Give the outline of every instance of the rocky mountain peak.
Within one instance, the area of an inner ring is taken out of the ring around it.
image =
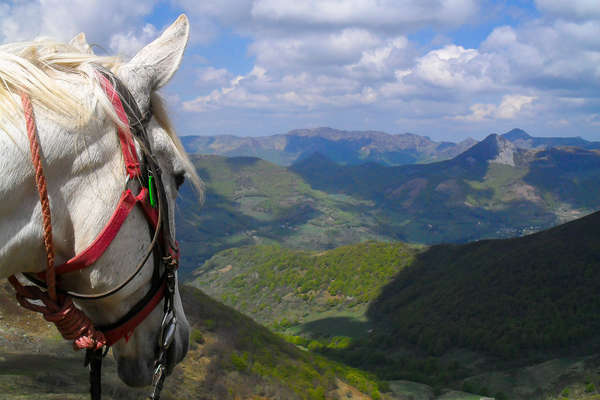
[[[471,162],[492,162],[501,164],[505,164],[513,166],[515,165],[514,158],[514,154],[516,150],[516,146],[512,142],[497,134],[491,134],[483,140],[466,151],[459,156],[457,158]]]

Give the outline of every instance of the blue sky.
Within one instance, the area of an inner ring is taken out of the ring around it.
[[[31,39],[44,34],[66,40],[83,30],[91,43],[127,59],[152,40],[181,13],[187,13],[191,24],[191,38],[180,70],[165,90],[179,134],[256,136],[283,133],[296,128],[323,126],[352,130],[380,130],[390,133],[412,132],[440,140],[480,139],[490,133],[521,127],[536,136],[578,136],[600,141],[600,2],[596,0],[284,0],[178,0],[126,2],[119,0],[23,0],[0,3],[0,37],[3,42]]]

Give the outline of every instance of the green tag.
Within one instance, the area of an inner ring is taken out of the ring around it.
[[[156,207],[156,203],[154,198],[153,181],[153,176],[151,175],[149,175],[148,180],[148,186],[150,203],[151,207],[155,208]]]

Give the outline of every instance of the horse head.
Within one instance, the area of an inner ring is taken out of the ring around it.
[[[109,70],[126,86],[144,116],[149,150],[139,141],[135,146],[141,159],[144,150],[150,152],[157,163],[166,199],[165,209],[170,218],[165,229],[175,238],[174,209],[178,189],[184,178],[190,179],[202,196],[201,182],[173,130],[162,102],[156,91],[167,83],[178,68],[189,36],[189,21],[183,14],[154,41],[142,49],[128,62],[94,55],[84,36],[79,34],[69,45],[39,42],[0,47],[0,78],[6,85],[5,92],[0,92],[0,109],[6,112],[0,122],[0,147],[4,153],[0,159],[0,201],[4,201],[0,213],[0,278],[23,272],[42,272],[45,267],[45,251],[42,245],[41,215],[26,138],[23,133],[22,112],[16,105],[16,91],[28,93],[32,99],[44,161],[51,208],[55,250],[58,263],[67,261],[90,245],[110,218],[124,188],[141,186],[138,182],[128,180],[116,132],[119,122],[107,96],[100,88],[97,68]],[[91,294],[109,290],[130,276],[151,243],[152,233],[143,212],[137,206],[131,212],[105,253],[88,268],[59,276],[58,286],[65,290]],[[112,345],[120,378],[129,386],[145,386],[152,382],[164,308],[159,304],[132,332]],[[110,325],[122,318],[147,294],[154,276],[156,259],[150,256],[143,269],[121,290],[105,298],[93,300],[77,300],[77,304],[96,325]],[[167,373],[186,355],[190,332],[176,284],[173,307],[177,322],[173,343],[169,348]]]

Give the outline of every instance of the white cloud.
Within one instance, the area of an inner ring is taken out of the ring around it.
[[[568,121],[573,128],[597,119],[585,117],[597,112],[600,83],[600,1],[536,0],[540,17],[524,17],[517,26],[496,26],[481,44],[453,43],[454,27],[469,23],[489,11],[490,3],[466,0],[171,0],[169,7],[180,7],[190,15],[192,42],[174,84],[180,96],[173,103],[187,111],[189,122],[216,117],[218,111],[230,116],[232,111],[261,120],[263,110],[272,115],[302,115],[309,119],[318,112],[320,121],[327,115],[358,114],[371,109],[374,115],[360,115],[360,121],[417,121],[421,124],[443,118],[474,122],[480,127],[500,121],[516,121],[529,117],[546,124],[550,121]],[[83,30],[90,42],[105,46],[110,51],[129,56],[155,37],[162,27],[150,24],[146,19],[159,1],[127,2],[112,0],[20,0],[0,3],[0,41],[13,41],[47,34],[66,41]],[[229,68],[222,57],[217,65],[210,53],[203,53],[200,44],[207,44],[225,30],[224,44],[232,34],[249,45],[247,51],[253,70],[244,72],[245,61]],[[423,27],[430,30],[436,37],[429,43],[412,43],[410,34]]]
[[[477,2],[470,0],[323,0],[292,1],[270,0],[257,0],[252,3],[251,17],[264,23],[278,24],[344,26],[352,25],[374,29],[389,29],[395,31],[404,31],[428,24],[457,26],[465,22],[478,12]]]
[[[420,78],[425,81],[438,86],[449,88],[467,85],[468,78],[467,69],[468,63],[478,56],[478,51],[474,49],[464,49],[463,47],[454,45],[449,45],[440,49],[431,51],[416,61],[415,74]]]
[[[184,9],[188,13],[195,18],[202,17],[213,17],[218,19],[221,21],[231,23],[236,23],[244,19],[248,19],[252,9],[253,0],[206,0],[202,1],[194,0],[173,0],[173,3]]]
[[[8,4],[4,3],[0,9],[0,39],[4,42],[30,40],[38,36],[49,36],[62,40],[67,41],[80,32],[85,32],[89,42],[103,44],[109,43],[113,34],[126,32],[128,27],[142,25],[142,18],[151,12],[157,0],[138,2],[126,2],[119,0],[22,0]]]
[[[357,62],[350,65],[345,66],[348,73],[354,76],[375,79],[393,78],[395,69],[401,65],[407,64],[411,62],[410,55],[409,42],[407,38],[403,36],[393,38],[378,46],[372,46],[361,53],[360,58]]]
[[[376,35],[363,29],[348,28],[343,30],[324,33],[311,33],[289,37],[285,36],[263,37],[257,39],[249,48],[250,55],[255,55],[257,64],[266,65],[272,69],[299,70],[307,68],[316,68],[320,66],[341,66],[359,61],[362,53],[380,44],[382,40]]]
[[[123,56],[132,57],[145,45],[157,37],[159,32],[152,24],[145,24],[139,33],[132,30],[125,33],[117,33],[112,36],[110,42],[110,49],[116,54]]]
[[[233,77],[231,73],[225,69],[221,68],[219,69],[209,66],[210,67],[200,68],[197,72],[197,79],[195,83],[197,87],[204,88],[215,88],[227,86]]]
[[[463,116],[457,116],[456,119],[474,122],[475,121],[481,121],[485,119],[514,119],[528,106],[537,99],[537,97],[512,94],[503,96],[501,103],[497,106],[493,104],[484,104],[478,103],[470,106],[471,114]]]
[[[600,18],[600,3],[596,0],[571,0],[567,1],[561,0],[535,0],[536,5],[540,11],[556,16],[564,18],[586,19],[595,18]]]
[[[258,105],[270,113],[316,112],[333,113],[347,109],[357,110],[366,105],[380,116],[393,110],[396,120],[422,121],[449,118],[470,122],[482,127],[497,121],[519,121],[539,119],[542,125],[549,121],[572,120],[569,114],[591,108],[589,102],[571,101],[566,108],[564,99],[597,97],[600,86],[600,21],[575,19],[561,15],[557,2],[537,1],[543,17],[525,19],[517,26],[500,26],[495,28],[482,43],[471,48],[452,42],[452,33],[438,27],[461,24],[478,14],[477,3],[434,0],[415,1],[349,0],[343,2],[332,0],[283,1],[267,0],[240,0],[235,10],[218,6],[213,0],[207,0],[196,8],[223,23],[229,21],[236,31],[251,40],[248,53],[265,72],[261,77],[247,73],[231,81],[235,75],[222,69],[205,69],[202,88],[213,91],[185,102],[187,111],[226,110],[231,106],[238,110],[256,110]],[[439,37],[425,46],[411,42],[407,33],[421,26],[433,26]],[[576,8],[585,4],[575,1]],[[219,83],[218,88],[207,82]],[[448,14],[450,7],[455,14]]]
[[[495,112],[495,117],[502,119],[512,119],[516,117],[524,108],[532,103],[536,98],[535,96],[511,95],[507,95],[502,98],[502,101],[498,107]]]

